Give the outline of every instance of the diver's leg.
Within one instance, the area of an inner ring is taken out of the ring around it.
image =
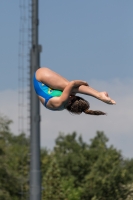
[[[62,90],[62,92],[67,85],[68,85],[69,81],[60,75],[48,68],[39,68],[36,72],[36,76],[37,80],[42,82],[47,85],[53,89]]]
[[[74,92],[77,93],[83,94],[87,95],[92,96],[108,104],[116,104],[116,102],[112,99],[109,97],[107,92],[99,92],[89,86],[80,85],[82,86],[79,87],[74,89]]]

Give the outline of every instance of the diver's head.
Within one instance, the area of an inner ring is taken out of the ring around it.
[[[89,110],[90,105],[88,104],[90,103],[81,97],[77,96],[70,96],[68,103],[68,105],[66,107],[67,110],[72,113],[77,114],[81,114],[83,111],[85,114],[98,115],[104,115],[107,114],[101,111],[97,111]]]

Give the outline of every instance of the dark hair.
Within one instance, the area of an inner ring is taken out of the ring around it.
[[[85,114],[96,115],[105,115],[107,114],[101,111],[97,111],[89,110],[90,107],[89,102],[82,98],[78,96],[73,96],[73,98],[68,102],[70,102],[68,106],[65,108],[70,112],[76,114],[81,114],[83,111]]]

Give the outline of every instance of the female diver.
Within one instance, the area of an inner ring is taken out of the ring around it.
[[[42,104],[48,109],[55,111],[66,109],[70,112],[76,114],[81,114],[83,111],[85,114],[98,115],[103,115],[107,114],[101,111],[97,111],[89,110],[89,103],[84,99],[78,96],[76,96],[76,93],[84,94],[87,95],[92,96],[106,103],[111,105],[115,104],[115,101],[110,98],[107,93],[108,92],[99,92],[90,87],[87,82],[81,80],[77,80],[69,81],[63,77],[51,70],[47,68],[40,68],[35,72],[34,77],[34,88]]]

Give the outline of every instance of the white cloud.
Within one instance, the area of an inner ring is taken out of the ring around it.
[[[83,114],[79,115],[72,115],[65,111],[54,112],[46,109],[41,105],[41,146],[47,146],[47,148],[53,148],[55,138],[57,137],[59,132],[64,132],[65,134],[74,132],[75,130],[78,134],[82,134],[84,140],[88,142],[92,138],[94,137],[97,130],[104,131],[106,135],[109,139],[109,144],[113,144],[116,148],[122,150],[123,154],[127,157],[133,157],[131,152],[133,151],[132,141],[133,137],[133,125],[132,121],[133,117],[133,111],[132,107],[133,99],[133,94],[132,90],[133,80],[127,80],[125,83],[119,80],[109,81],[111,82],[97,81],[93,80],[89,84],[98,90],[103,91],[107,91],[111,97],[115,100],[117,104],[112,106],[104,103],[95,99],[91,97],[84,96],[90,103],[90,108],[93,110],[99,110],[107,112],[107,116],[91,116]],[[0,92],[1,108],[0,112],[12,119],[14,123],[11,127],[12,131],[16,134],[18,133],[18,95],[17,91],[13,91],[9,90],[11,91],[6,91]]]

